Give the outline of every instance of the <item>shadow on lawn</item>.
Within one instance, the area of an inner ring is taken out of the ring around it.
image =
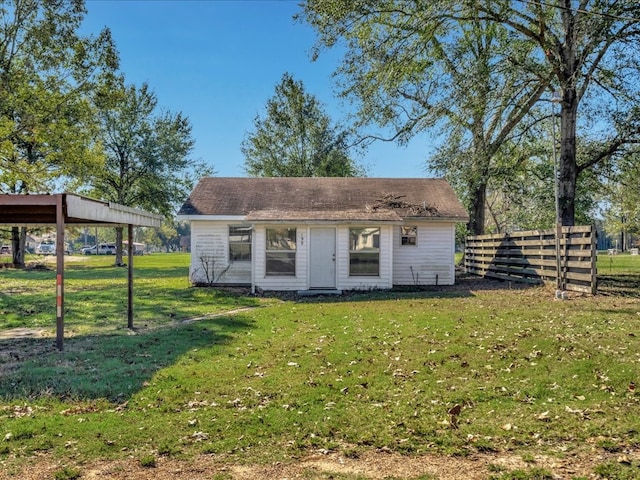
[[[114,272],[116,280],[126,282],[128,271],[125,258],[125,265],[121,266],[109,265],[70,265],[65,267],[65,271],[70,278],[79,279],[85,279],[89,280],[103,278],[105,274],[105,271]],[[173,267],[157,267],[138,266],[134,263],[133,273],[134,281],[138,279],[153,278],[151,279],[162,278],[184,278],[185,282],[188,281],[188,267],[177,266]]]
[[[236,332],[252,328],[253,321],[241,315],[233,315],[187,324],[132,333],[125,330],[117,334],[79,336],[66,339],[64,352],[56,351],[53,338],[0,339],[0,400],[48,397],[85,400],[104,398],[116,402],[126,401],[149,382],[157,371],[178,361],[186,354],[197,349],[221,347],[231,340]]]
[[[310,303],[314,302],[359,301],[368,301],[398,299],[441,298],[466,298],[476,296],[477,292],[486,291],[509,290],[527,290],[541,287],[538,285],[490,279],[464,273],[457,273],[455,285],[402,286],[387,290],[359,291],[349,291],[339,296],[331,295],[309,296],[296,296],[297,301]]]
[[[214,289],[183,288],[169,287],[163,288],[149,282],[148,284],[137,284],[134,289],[134,303],[135,327],[151,324],[165,324],[172,321],[190,318],[200,314],[194,312],[193,306],[210,307],[207,313],[243,307],[257,306],[260,302],[257,298],[232,292]],[[126,283],[118,281],[80,282],[75,279],[75,283],[67,283],[65,291],[65,322],[68,326],[91,325],[100,327],[126,325],[128,295]],[[55,322],[55,290],[46,288],[32,289],[26,287],[18,291],[13,291],[8,295],[0,291],[0,330],[11,328],[45,328],[51,326],[52,318]],[[50,282],[53,287],[53,279]]]
[[[628,274],[606,275],[602,275],[598,274],[598,293],[602,295],[626,297],[636,298],[640,298],[640,274]]]

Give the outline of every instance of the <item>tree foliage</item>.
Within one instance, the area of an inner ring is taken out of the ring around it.
[[[521,122],[547,87],[545,72],[534,82],[523,79],[515,64],[528,56],[531,49],[527,43],[515,41],[508,36],[505,28],[481,18],[475,9],[464,9],[469,20],[462,22],[450,18],[442,2],[420,1],[416,2],[390,1],[383,2],[309,1],[305,7],[306,18],[317,30],[324,45],[332,45],[341,40],[346,41],[347,53],[338,72],[343,95],[356,101],[358,108],[358,124],[361,128],[377,125],[393,133],[384,139],[406,143],[416,134],[425,130],[441,137],[441,146],[431,160],[431,168],[456,182],[470,211],[469,229],[476,234],[484,231],[486,195],[490,179],[505,169],[506,155],[500,153],[504,144],[511,141],[520,134]]]
[[[0,139],[0,188],[5,191],[18,193],[50,191],[52,181],[66,175],[82,175],[93,161],[99,161],[99,155],[93,147],[93,118],[88,95],[109,81],[118,63],[117,55],[108,30],[104,30],[96,38],[79,36],[78,30],[86,12],[83,1],[75,0],[44,2],[36,0],[13,0],[0,4]]]
[[[536,116],[542,116],[542,121],[529,125],[527,133],[519,138],[517,143],[508,143],[495,161],[495,173],[489,181],[486,205],[487,214],[486,233],[506,232],[521,230],[547,229],[556,223],[556,215],[554,173],[554,164],[557,160],[559,142],[555,139],[553,123],[558,119],[545,117],[535,111]],[[592,224],[597,210],[596,203],[601,199],[602,189],[600,175],[588,170],[582,174],[578,180],[576,200],[576,221],[580,224]]]
[[[118,64],[118,58],[108,30],[104,30],[96,37],[79,35],[78,31],[86,11],[82,0],[41,1],[37,0],[8,0],[0,3],[0,192],[19,193],[49,192],[53,185],[68,177],[83,177],[91,165],[100,161],[100,153],[93,141],[95,131],[89,95],[99,87],[109,83]],[[14,228],[12,241],[14,262],[18,267],[24,264],[24,241],[26,230]]]
[[[536,54],[528,65],[522,64],[523,71],[535,76],[538,71],[551,71],[552,84],[561,94],[560,133],[561,138],[558,175],[561,220],[564,225],[574,225],[576,217],[579,178],[600,163],[622,153],[640,140],[640,86],[637,81],[640,70],[638,59],[640,40],[640,4],[633,2],[586,0],[559,0],[551,2],[523,2],[503,1],[472,1],[484,18],[508,27],[512,37],[530,41],[536,46]]]
[[[620,245],[624,250],[628,246],[626,241],[628,237],[640,235],[640,153],[637,149],[629,152],[620,159],[613,170],[608,173],[606,182],[607,200],[604,215],[607,232],[621,237],[622,241]]]
[[[158,99],[146,83],[139,88],[122,84],[107,96],[100,99],[99,106],[100,137],[105,153],[105,165],[94,173],[92,187],[96,196],[127,206],[137,207],[169,217],[174,213],[176,205],[184,201],[192,188],[196,177],[209,173],[209,169],[201,162],[193,161],[189,156],[194,145],[189,120],[182,113],[158,112]],[[118,238],[118,257],[116,262],[121,261],[120,238]]]
[[[242,143],[241,149],[245,159],[245,169],[249,175],[268,177],[342,177],[363,175],[363,171],[349,156],[349,133],[332,124],[329,117],[322,109],[317,99],[305,91],[303,83],[296,80],[286,72],[275,89],[275,95],[267,101],[264,116],[257,116],[254,121],[254,130],[248,134]]]
[[[139,87],[121,84],[117,91],[111,93],[111,98],[99,106],[100,139],[104,149],[106,159],[105,166],[94,174],[93,186],[101,198],[131,206],[139,207],[169,216],[175,204],[183,200],[186,192],[191,186],[190,171],[194,165],[189,156],[194,144],[191,134],[191,126],[188,119],[180,113],[157,112],[158,99],[146,83]]]
[[[449,0],[356,0],[308,0],[304,5],[303,16],[320,34],[320,47],[341,44],[347,50],[338,74],[343,95],[357,101],[360,125],[376,125],[393,129],[393,139],[406,143],[417,132],[426,130],[443,140],[432,167],[453,177],[452,172],[462,176],[471,213],[470,229],[478,233],[482,230],[486,188],[497,171],[492,160],[506,141],[513,142],[540,118],[530,118],[531,107],[555,90],[561,91],[561,143],[559,159],[559,193],[562,222],[569,226],[575,222],[578,178],[590,169],[639,139],[638,51],[640,6],[635,2],[557,0],[549,2],[524,2],[504,0],[454,2]],[[598,134],[607,138],[600,149],[580,152],[577,130],[588,143]]]

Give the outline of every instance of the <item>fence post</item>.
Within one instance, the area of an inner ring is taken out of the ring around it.
[[[561,223],[557,221],[556,225],[555,238],[556,268],[556,290],[564,290],[561,278],[562,274],[561,267],[560,240],[562,228]]]
[[[590,225],[591,251],[591,292],[594,296],[597,292],[597,231],[594,225]]]

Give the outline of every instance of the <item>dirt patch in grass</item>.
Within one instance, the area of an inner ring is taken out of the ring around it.
[[[47,337],[47,330],[43,329],[37,329],[18,328],[0,331],[0,341],[3,341],[0,351],[0,375],[6,375],[12,370],[19,368],[22,362],[29,359],[45,353],[49,353],[55,349],[54,341],[43,343],[39,342],[35,345],[28,339]]]
[[[311,455],[288,463],[278,463],[267,465],[239,465],[225,462],[214,456],[201,456],[189,461],[160,457],[153,467],[143,466],[138,458],[116,461],[101,461],[75,467],[84,479],[132,479],[153,480],[218,478],[223,479],[251,480],[298,479],[362,479],[379,480],[393,478],[401,479],[430,478],[441,480],[451,480],[463,478],[469,480],[486,479],[493,475],[517,470],[525,472],[535,469],[546,471],[555,478],[593,478],[595,467],[610,462],[626,465],[637,463],[640,458],[640,452],[627,452],[623,454],[614,454],[589,452],[557,458],[548,456],[538,456],[526,459],[506,453],[480,454],[464,457],[438,456],[434,455],[404,456],[379,450],[364,453],[355,458],[349,458],[337,453]],[[33,463],[20,471],[0,471],[0,480],[20,478],[24,480],[49,478],[69,463],[44,457],[35,457]]]

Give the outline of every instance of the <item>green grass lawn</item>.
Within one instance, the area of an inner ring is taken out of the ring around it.
[[[627,296],[640,298],[640,256],[634,256],[627,254],[609,255],[605,252],[599,252],[597,259],[598,281],[598,291],[606,295]]]
[[[221,455],[236,463],[286,461],[317,451],[338,450],[349,456],[374,447],[409,454],[432,452],[465,456],[477,452],[516,452],[524,456],[543,454],[566,456],[578,451],[622,452],[640,447],[640,396],[633,386],[640,381],[640,304],[631,296],[573,296],[567,301],[554,301],[552,288],[498,289],[475,284],[417,292],[378,292],[337,297],[296,300],[251,297],[212,289],[191,288],[187,282],[188,256],[179,254],[136,257],[136,332],[126,330],[126,269],[109,266],[114,258],[93,258],[67,266],[67,338],[64,352],[55,351],[52,337],[0,339],[0,441],[0,461],[14,466],[43,451],[79,464],[97,458]],[[54,274],[50,271],[16,271],[0,269],[0,332],[15,327],[54,328]],[[598,262],[615,262],[619,274],[633,275],[640,271],[639,257],[618,256]],[[244,308],[239,312],[183,324],[183,319]]]
[[[150,255],[135,257],[134,264],[135,306],[135,326],[162,325],[181,319],[224,311],[230,308],[254,305],[258,303],[255,299],[229,296],[216,290],[190,288],[188,277],[189,254],[176,253]],[[127,268],[113,266],[115,256],[80,256],[67,259],[65,269],[65,323],[69,334],[92,332],[103,329],[108,330],[127,326]],[[47,270],[0,270],[0,329],[13,328],[55,328],[55,257],[47,257]],[[34,256],[32,261],[43,262],[43,257]]]

